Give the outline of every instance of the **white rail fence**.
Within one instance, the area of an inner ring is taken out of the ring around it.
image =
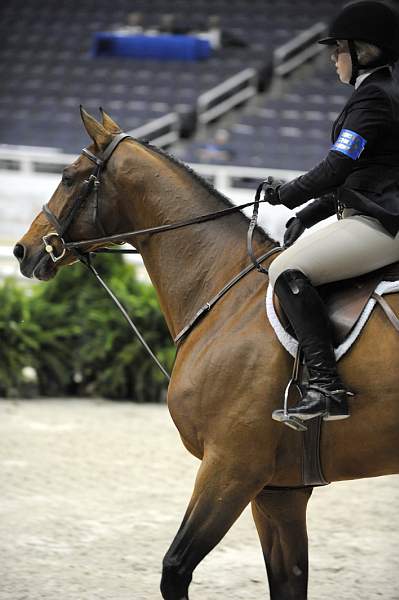
[[[46,149],[21,148],[0,146],[0,209],[2,217],[0,221],[0,277],[18,274],[18,264],[12,253],[13,245],[23,234],[43,205],[50,198],[60,179],[60,174],[64,166],[74,161],[76,156]],[[287,181],[300,174],[298,171],[198,164],[191,164],[192,168],[201,175],[212,182],[215,188],[230,198],[234,204],[244,203],[253,199],[257,184],[270,175]],[[280,238],[284,225],[291,212],[283,207],[273,207],[262,205],[260,213],[260,222],[274,238]],[[140,257],[128,258],[139,265],[139,270],[144,271]],[[251,208],[245,210],[247,215],[251,214]]]

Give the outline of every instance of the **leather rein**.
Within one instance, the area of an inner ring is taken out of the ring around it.
[[[98,253],[129,253],[140,254],[137,249],[117,249],[103,248],[87,251],[81,249],[90,244],[107,243],[126,243],[126,238],[142,235],[149,235],[177,229],[191,225],[213,220],[239,211],[250,206],[254,206],[254,211],[250,223],[247,239],[247,249],[252,262],[233,278],[210,300],[198,311],[190,321],[177,335],[174,339],[175,344],[179,344],[197,324],[225,294],[229,290],[248,273],[255,269],[267,275],[268,271],[259,264],[284,248],[278,246],[273,248],[259,257],[255,257],[252,246],[253,233],[257,223],[259,204],[267,200],[261,196],[266,180],[258,186],[254,201],[198,216],[190,219],[170,224],[106,236],[99,217],[99,200],[98,195],[102,172],[113,153],[120,143],[131,136],[125,133],[121,133],[116,135],[110,143],[100,155],[95,155],[85,147],[81,153],[95,164],[94,172],[84,182],[80,193],[68,212],[63,218],[56,217],[47,203],[43,206],[43,213],[56,230],[43,236],[44,249],[50,256],[53,262],[57,262],[63,258],[68,250],[72,253],[91,271],[122,313],[142,345],[169,381],[171,377],[148,345],[123,306],[101,277],[92,264],[91,255]],[[66,241],[66,235],[79,210],[93,193],[95,194],[95,204],[94,223],[104,235],[93,239],[77,241]],[[56,240],[56,250],[54,244]]]

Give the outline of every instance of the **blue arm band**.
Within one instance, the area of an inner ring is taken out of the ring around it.
[[[367,142],[368,141],[355,132],[347,129],[343,129],[340,133],[339,137],[331,148],[331,149],[341,153],[349,157],[354,160],[359,158]]]

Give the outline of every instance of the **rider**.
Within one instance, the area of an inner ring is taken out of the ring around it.
[[[305,420],[321,415],[327,420],[348,418],[347,391],[338,375],[328,319],[324,305],[315,286],[360,275],[399,260],[399,88],[392,76],[392,66],[399,57],[399,18],[393,6],[374,0],[362,0],[346,5],[331,23],[329,36],[319,42],[333,47],[332,58],[341,82],[353,85],[355,90],[332,127],[332,147],[324,160],[304,175],[285,184],[271,179],[265,189],[266,197],[271,204],[282,204],[292,209],[313,198],[317,198],[288,221],[284,239],[286,249],[272,264],[269,270],[270,281],[302,347],[309,374],[309,382],[304,396],[298,405],[289,409],[289,413]],[[335,213],[339,220],[295,242],[304,230]]]

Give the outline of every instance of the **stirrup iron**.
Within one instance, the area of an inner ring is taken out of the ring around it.
[[[294,386],[302,399],[303,395],[299,381],[299,376],[301,352],[301,347],[298,346],[293,369],[292,377],[289,381],[286,387],[284,397],[284,405],[283,409],[274,410],[272,414],[272,419],[283,423],[287,426],[297,431],[306,431],[307,427],[302,420],[295,416],[288,413],[288,401],[290,392],[292,387]]]
[[[288,399],[291,386],[295,385],[302,397],[302,394],[297,382],[291,379],[288,384],[285,391],[284,404],[284,409],[278,409],[273,411],[272,415],[272,419],[283,423],[289,427],[297,431],[306,431],[307,427],[301,419],[288,413]]]

